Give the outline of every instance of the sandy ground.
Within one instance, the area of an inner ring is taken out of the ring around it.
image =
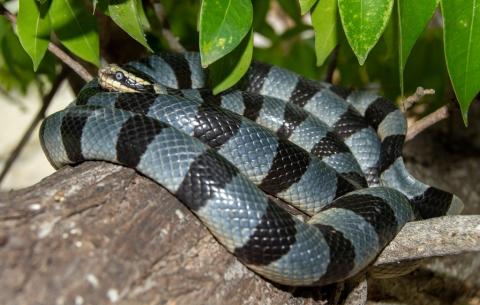
[[[0,97],[0,169],[2,169],[6,160],[22,136],[42,104],[35,88],[31,88],[26,96],[22,96],[18,94],[12,94],[15,99],[23,102],[24,109],[15,102],[9,100],[4,97]],[[8,190],[21,188],[35,184],[43,178],[51,174],[54,170],[45,158],[41,149],[38,137],[38,125],[36,130],[0,186],[0,190]],[[70,103],[75,97],[66,82],[64,82],[49,107],[48,114],[60,110]]]

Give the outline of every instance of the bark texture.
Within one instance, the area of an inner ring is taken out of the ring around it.
[[[88,162],[74,168],[66,167],[31,188],[0,194],[0,304],[233,304],[318,304],[331,294],[332,288],[294,290],[269,283],[243,266],[219,244],[187,208],[163,188],[146,178],[140,176],[132,170],[110,164],[97,162]]]

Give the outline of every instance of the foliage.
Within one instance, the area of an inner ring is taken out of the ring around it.
[[[211,81],[215,92],[226,90],[241,78],[253,58],[289,68],[310,78],[321,79],[325,77],[326,68],[334,59],[337,65],[332,81],[348,87],[374,87],[393,100],[414,91],[419,86],[436,89],[437,95],[428,100],[431,109],[444,102],[451,87],[457,98],[466,123],[469,105],[480,90],[480,48],[480,4],[473,0],[264,0],[92,0],[19,0],[18,10],[14,9],[16,1],[2,1],[17,17],[16,31],[4,17],[0,18],[0,83],[4,90],[19,88],[23,90],[40,75],[45,74],[52,78],[58,73],[47,50],[48,41],[58,42],[80,59],[98,66],[101,58],[109,58],[107,49],[101,48],[102,20],[110,18],[118,27],[132,37],[131,45],[139,44],[150,51],[168,50],[170,45],[164,34],[165,29],[170,30],[187,50],[200,50],[202,65],[212,70]],[[127,50],[129,44],[116,47]],[[265,42],[262,46],[258,41],[261,37]],[[278,29],[278,19],[283,28]]]

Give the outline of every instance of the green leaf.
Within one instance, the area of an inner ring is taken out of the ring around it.
[[[231,52],[242,40],[249,32],[252,24],[253,15],[252,4],[250,0],[203,0],[200,12],[199,26],[200,24],[200,49],[202,66],[206,67],[220,58]]]
[[[151,49],[147,42],[143,28],[144,18],[143,19],[144,14],[142,6],[138,2],[140,1],[134,0],[109,0],[108,11],[110,16],[115,23],[137,41],[151,51]]]
[[[408,57],[416,41],[424,29],[434,13],[439,1],[440,0],[424,0],[420,1],[416,0],[403,0],[397,1],[397,5],[399,21],[400,47],[399,46],[400,61],[401,67],[405,66]]]
[[[303,15],[307,13],[313,6],[318,0],[299,0],[300,7],[301,11],[301,15]]]
[[[17,17],[17,29],[20,42],[25,50],[32,59],[34,70],[36,71],[45,54],[48,47],[50,36],[51,27],[50,24],[50,20],[47,15],[48,9],[48,3],[41,4],[34,0],[19,0],[19,11]]]
[[[139,18],[143,29],[147,31],[151,30],[151,26],[150,24],[144,8],[143,3],[141,0],[137,0],[137,10],[139,14]]]
[[[421,1],[415,0],[402,0],[397,2],[397,8],[399,23],[399,45],[398,49],[399,55],[399,62],[400,84],[402,93],[403,95],[403,76],[406,63],[410,53],[415,43],[434,13],[439,0],[425,0]]]
[[[209,66],[209,71],[210,79],[214,94],[217,94],[228,89],[237,83],[247,71],[251,63],[253,51],[253,31],[250,31],[246,37],[241,42],[238,47],[234,49],[231,53]]]
[[[476,94],[480,91],[480,4],[475,0],[441,0],[441,4],[444,21],[444,35],[445,53],[448,70],[456,96],[459,102],[465,124],[468,124],[468,110],[471,103]]]
[[[363,65],[370,51],[377,42],[385,28],[389,19],[393,5],[393,0],[338,0],[340,14],[344,30],[348,41],[360,64]]]
[[[312,23],[315,33],[315,49],[317,60],[317,66],[321,66],[337,44],[337,0],[320,0],[313,8],[311,13]]]
[[[53,0],[49,12],[50,19],[54,30],[62,44],[73,53],[83,59],[99,66],[99,40],[97,27],[95,17],[86,11],[82,1],[74,0]]]
[[[0,83],[7,88],[14,86],[19,86],[22,92],[25,92],[29,85],[35,78],[35,73],[33,72],[31,60],[29,56],[25,51],[20,43],[17,35],[10,29],[4,33],[3,38],[0,42],[1,52],[4,63],[0,66],[2,77],[0,77]],[[5,66],[8,70],[4,70]],[[8,73],[4,72],[8,71]]]

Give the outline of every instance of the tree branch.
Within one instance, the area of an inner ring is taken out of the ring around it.
[[[410,96],[405,99],[402,104],[403,106],[403,110],[401,111],[405,112],[409,109],[422,98],[426,95],[434,95],[436,90],[432,89],[425,89],[422,87],[417,87],[416,92]]]
[[[50,42],[48,46],[48,50],[80,76],[85,82],[90,82],[93,78],[93,76],[79,63],[71,57],[65,52],[56,45],[54,43]]]
[[[0,288],[0,304],[58,304],[60,299],[65,304],[77,304],[80,297],[84,304],[219,304],[223,305],[247,303],[258,304],[318,304],[319,293],[326,289],[310,288],[303,290],[305,297],[295,297],[292,293],[292,288],[273,284],[257,275],[240,263],[220,245],[194,215],[175,197],[159,185],[127,168],[100,162],[86,162],[74,168],[65,167],[30,188],[11,192],[0,192]]]
[[[410,222],[406,224],[395,238],[383,251],[379,256],[374,264],[375,267],[390,264],[397,264],[403,262],[428,258],[461,254],[471,252],[480,252],[480,215],[456,215],[440,217],[419,221]]]
[[[82,78],[86,82],[92,81],[93,77],[82,65],[71,57],[64,51],[58,47],[58,46],[51,42],[49,42],[48,46],[48,50],[55,56],[59,59],[66,65],[68,66]],[[12,24],[16,24],[16,16],[11,13],[2,5],[0,9],[6,17]]]
[[[449,115],[449,108],[447,104],[434,112],[419,120],[414,123],[408,127],[407,136],[406,134],[405,142],[409,141],[419,134],[419,133],[438,122],[448,117]]]
[[[194,215],[168,191],[152,181],[120,166],[98,162],[86,162],[74,168],[66,167],[32,187],[17,191],[0,193],[0,293],[0,303],[16,305],[38,303],[54,305],[59,298],[66,304],[72,304],[81,296],[85,304],[156,304],[168,300],[173,304],[238,304],[245,300],[257,304],[322,304],[339,294],[335,286],[304,288],[293,288],[273,284],[257,275],[240,263],[220,245]],[[378,258],[376,265],[427,257],[449,255],[480,250],[480,217],[476,215],[439,218],[407,224]],[[364,300],[366,289],[364,282],[347,299]]]

